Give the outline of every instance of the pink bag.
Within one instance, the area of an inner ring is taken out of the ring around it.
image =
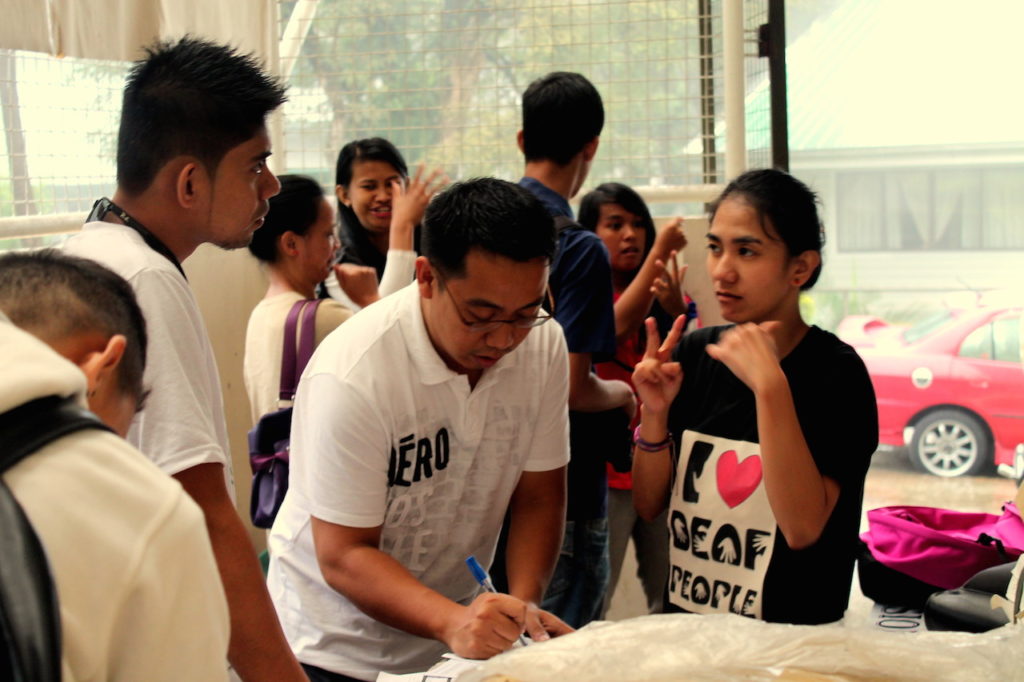
[[[945,589],[958,588],[974,575],[983,569],[1014,560],[1024,552],[1024,523],[1018,510],[1012,502],[1006,502],[1001,516],[984,513],[963,512],[932,507],[894,506],[872,509],[867,512],[869,530],[861,535],[861,539],[868,547],[873,558],[887,567],[933,586]]]

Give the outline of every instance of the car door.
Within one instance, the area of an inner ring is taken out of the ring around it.
[[[1020,310],[1014,310],[998,314],[969,334],[962,343],[954,365],[953,373],[960,388],[959,402],[979,413],[992,430],[998,450],[1013,450],[1017,443],[1024,442],[1024,368],[1021,363],[1020,326]]]

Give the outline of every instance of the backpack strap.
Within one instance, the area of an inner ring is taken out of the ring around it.
[[[288,401],[293,399],[301,374],[312,355],[315,343],[315,320],[316,312],[323,299],[306,299],[295,302],[290,310],[285,322],[282,352],[281,379],[279,389],[279,400]],[[300,338],[296,341],[298,329]],[[302,319],[300,328],[299,323],[300,315]]]
[[[4,482],[0,479],[0,540],[3,544],[3,559],[0,563],[0,627],[4,640],[3,650],[0,654],[0,678],[22,681],[60,682],[61,676],[61,632],[58,602],[45,551],[24,511]],[[0,415],[0,474],[40,448],[61,437],[86,428],[109,429],[92,414],[78,405],[73,398],[52,396],[32,401]]]
[[[553,218],[557,234],[559,235],[563,232],[570,229],[585,229],[579,223],[569,216],[559,215]]]

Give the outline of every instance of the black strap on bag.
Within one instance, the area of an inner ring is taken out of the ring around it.
[[[4,645],[0,651],[0,678],[17,682],[59,682],[61,678],[61,633],[58,601],[45,552],[29,520],[6,484],[0,478],[0,541],[3,547],[3,555],[0,561],[0,624]],[[85,428],[109,429],[91,413],[78,406],[73,398],[50,396],[29,402],[0,415],[0,473],[4,472],[40,448],[61,437]]]

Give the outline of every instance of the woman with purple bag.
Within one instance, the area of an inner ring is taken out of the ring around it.
[[[287,316],[297,302],[316,298],[315,290],[331,273],[335,257],[340,245],[334,230],[334,213],[320,186],[314,179],[299,175],[281,175],[281,192],[269,200],[270,206],[262,227],[254,233],[248,249],[265,267],[269,282],[265,296],[253,310],[247,326],[244,359],[244,379],[254,424],[263,415],[282,407],[279,398],[284,329]],[[324,299],[316,310],[314,348],[329,333],[353,314],[350,309],[333,300]],[[377,291],[376,273],[367,266],[358,281],[354,274],[346,281],[349,287],[359,287],[365,296],[375,298]]]
[[[711,207],[707,246],[707,267],[723,317],[733,325],[704,328],[681,337],[682,318],[678,319],[662,344],[653,320],[647,320],[647,349],[632,378],[643,405],[634,440],[634,504],[643,518],[652,518],[667,508],[671,540],[665,611],[738,614],[767,621],[812,624],[840,620],[847,607],[857,547],[864,479],[878,438],[877,409],[870,379],[856,351],[833,335],[806,323],[800,315],[799,294],[814,284],[821,270],[822,229],[813,192],[791,175],[772,169],[746,172],[730,183]]]

